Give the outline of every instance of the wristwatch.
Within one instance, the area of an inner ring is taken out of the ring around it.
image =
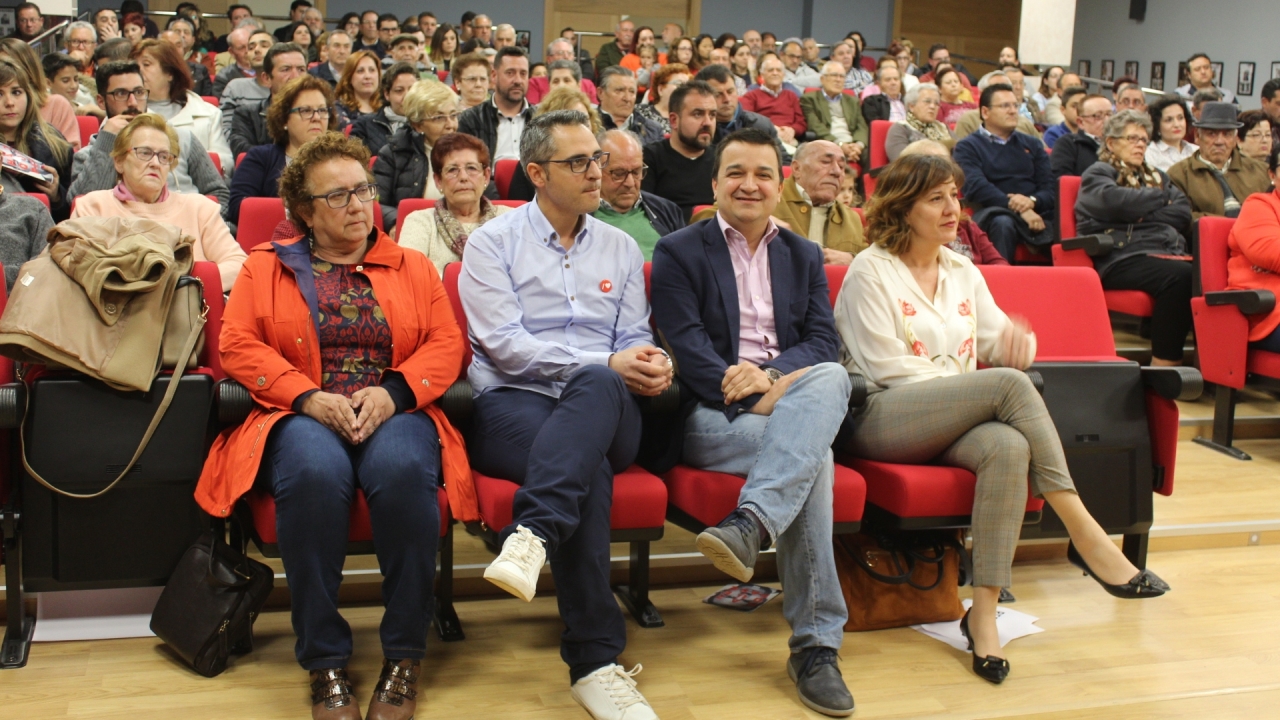
[[[775,368],[769,367],[763,369],[772,384],[775,384],[778,380],[782,378],[783,374]]]

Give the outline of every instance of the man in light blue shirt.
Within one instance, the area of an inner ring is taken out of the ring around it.
[[[482,226],[469,237],[458,288],[466,312],[474,358],[468,374],[476,394],[473,430],[468,440],[474,469],[521,485],[514,498],[512,523],[501,531],[502,552],[484,573],[486,579],[529,602],[542,567],[549,555],[565,632],[560,654],[569,666],[573,697],[596,718],[657,719],[632,679],[617,661],[627,642],[624,621],[611,591],[609,550],[613,476],[632,463],[639,449],[641,424],[636,395],[654,396],[669,387],[673,371],[668,357],[652,343],[641,253],[632,237],[590,216],[600,206],[600,183],[609,155],[602,153],[583,112],[553,110],[529,121],[520,141],[520,158],[536,191],[535,200]]]

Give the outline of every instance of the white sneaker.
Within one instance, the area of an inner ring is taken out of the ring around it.
[[[528,529],[523,526],[517,526],[517,530],[507,538],[499,555],[486,569],[483,575],[485,579],[527,602],[531,601],[535,596],[537,579],[546,560],[545,541],[537,537]]]
[[[571,693],[574,699],[588,711],[595,720],[659,720],[657,715],[637,688],[634,676],[642,670],[642,665],[637,664],[631,671],[626,671],[621,665],[612,664],[599,669],[572,685]]]

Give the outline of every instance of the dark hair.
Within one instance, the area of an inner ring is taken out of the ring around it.
[[[737,37],[732,33],[726,32],[714,39],[714,44],[716,48],[722,48],[727,40],[732,40],[736,45]]]
[[[990,108],[993,96],[998,92],[1005,92],[1014,93],[1012,85],[1005,83],[996,83],[990,85],[982,91],[979,103],[980,108]]]
[[[137,13],[142,14],[145,10],[143,4],[138,0],[123,0],[121,4],[120,11],[123,14]]]
[[[936,71],[932,82],[939,87],[939,95],[942,79],[949,74],[954,74],[960,79],[960,73],[952,66],[948,64],[940,70]],[[961,80],[962,90],[964,84]]]
[[[228,21],[233,13],[238,10],[246,10],[252,15],[253,11],[248,5],[242,4],[232,4],[228,6],[227,11]]]
[[[715,91],[703,80],[695,78],[677,88],[672,94],[668,101],[669,112],[676,113],[678,116],[683,108],[685,97],[690,94],[696,94],[711,98],[715,98]]]
[[[379,17],[379,13],[377,11],[369,9],[371,10],[366,10],[361,12],[360,15],[361,22],[363,22],[364,17],[372,13],[377,19]]]
[[[477,15],[477,13],[473,11],[465,11],[462,15],[460,20],[461,24],[465,25],[471,22]]]
[[[1062,90],[1062,104],[1065,106],[1068,101],[1078,95],[1087,95],[1088,93],[1087,89],[1082,86],[1070,86]]]
[[[518,46],[507,46],[498,50],[493,60],[493,68],[497,69],[501,67],[505,58],[512,57],[523,58],[528,59],[528,53],[522,48]]]
[[[419,13],[416,17],[420,25],[423,17],[429,17],[433,19],[437,19],[433,12],[429,11],[424,11]]]
[[[1162,96],[1160,99],[1148,106],[1148,111],[1152,124],[1151,143],[1162,140],[1160,128],[1164,110],[1169,107],[1178,107],[1184,115],[1184,120],[1188,120],[1188,114],[1183,99],[1175,94],[1170,93]]]
[[[105,96],[110,83],[110,79],[118,75],[135,74],[141,76],[141,72],[137,63],[132,60],[121,60],[98,64],[95,69],[94,76],[98,94]]]
[[[266,128],[274,143],[287,146],[288,140],[287,121],[298,96],[304,92],[312,90],[318,91],[324,96],[325,104],[329,109],[328,130],[335,130],[337,125],[337,115],[334,105],[332,86],[326,81],[308,73],[303,74],[286,84],[279,94],[272,98],[267,109]]]
[[[83,72],[84,68],[83,63],[77,59],[65,54],[55,53],[46,54],[41,61],[46,78],[51,79],[59,72],[68,67],[72,67],[76,68],[77,72]]]
[[[312,3],[307,0],[294,0],[290,5],[290,11],[291,13],[300,7],[304,7],[308,8],[312,7]]]
[[[1274,143],[1271,151],[1268,156],[1268,165],[1269,169],[1273,174],[1277,172],[1278,164],[1280,164],[1280,143]]]
[[[926,56],[927,59],[932,60],[934,54],[939,50],[944,50],[949,49],[945,43],[936,43],[931,45],[928,52]]]
[[[696,80],[707,82],[714,81],[718,83],[734,83],[734,76],[730,70],[722,65],[716,64],[709,64],[700,69],[695,77]]]
[[[1243,141],[1248,132],[1253,129],[1262,121],[1269,121],[1269,117],[1260,110],[1256,109],[1239,113],[1237,120],[1244,124],[1236,130],[1239,140]]]
[[[96,65],[106,61],[115,61],[128,59],[132,46],[131,42],[127,39],[122,37],[116,37],[108,40],[98,45],[95,50],[92,56],[92,62]]]
[[[32,2],[24,2],[16,7],[14,11],[15,17],[22,11],[28,9],[35,9],[39,15],[43,17],[43,14],[39,6]]]
[[[465,133],[454,132],[446,134],[439,138],[433,146],[430,158],[432,171],[438,178],[445,158],[451,153],[462,150],[473,150],[482,166],[487,168],[491,166],[490,155],[487,145],[481,140]]]
[[[305,61],[307,54],[305,50],[298,44],[291,42],[277,43],[270,47],[264,57],[263,64],[263,71],[268,75],[272,74],[275,64],[275,59],[279,54],[294,53],[298,53],[302,55]]]
[[[757,128],[746,128],[732,132],[723,139],[715,149],[712,171],[712,178],[718,177],[722,156],[726,148],[732,144],[743,144],[757,146],[767,146],[774,150],[779,175],[778,179],[781,183],[781,174],[782,160],[781,151],[774,137]]]
[[[398,30],[400,22],[398,16],[392,13],[384,13],[378,16],[377,24],[378,24],[380,30],[382,23],[389,21],[395,22]]]
[[[337,29],[343,30],[345,32],[346,25],[353,19],[358,23],[361,21],[361,13],[355,12],[348,12],[342,16],[337,25]]]
[[[1201,58],[1211,62],[1211,58],[1205,53],[1201,52],[1197,52],[1188,58],[1187,63],[1188,67],[1194,60]]]
[[[910,249],[911,230],[907,219],[916,202],[930,190],[949,181],[954,181],[958,188],[964,185],[964,172],[951,158],[925,153],[903,155],[883,169],[877,181],[875,190],[866,207],[866,239],[869,244],[878,244],[894,255],[901,255]]]
[[[456,58],[460,55],[460,47],[458,41],[458,33],[456,28],[452,25],[448,23],[440,23],[433,34],[430,42],[431,50],[430,57],[433,62],[438,62],[443,60],[442,49],[445,36],[450,32],[455,33],[455,47],[453,51],[453,57]]]
[[[1269,80],[1261,87],[1260,98],[1269,100],[1275,102],[1275,96],[1280,90],[1280,79],[1273,78]]]
[[[106,7],[104,8],[100,8],[91,14],[90,22],[96,26],[97,19],[104,11],[110,11],[117,15],[117,21],[119,21],[119,14],[115,8]]]
[[[418,72],[414,64],[407,62],[401,61],[395,63],[389,67],[383,72],[380,83],[380,90],[384,96],[390,92],[396,78],[402,75],[412,75],[416,80],[418,77]]]
[[[777,41],[777,36],[770,31],[762,31],[761,34],[762,42],[765,37],[770,37]]]
[[[150,55],[170,77],[170,98],[156,98],[157,101],[169,100],[183,107],[187,100],[187,93],[194,87],[190,68],[182,58],[177,47],[170,43],[154,39],[144,39],[135,46],[130,54],[130,59],[136,60],[144,53]]]

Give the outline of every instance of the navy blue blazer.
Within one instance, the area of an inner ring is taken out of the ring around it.
[[[651,311],[662,341],[673,354],[681,382],[703,403],[724,409],[728,420],[748,411],[762,396],[757,394],[725,407],[721,385],[726,368],[738,363],[740,316],[735,274],[727,243],[715,218],[693,224],[660,239],[654,252],[651,270]],[[821,246],[783,228],[768,248],[775,322],[780,354],[766,365],[786,374],[798,369],[837,360],[840,341],[834,324]]]

